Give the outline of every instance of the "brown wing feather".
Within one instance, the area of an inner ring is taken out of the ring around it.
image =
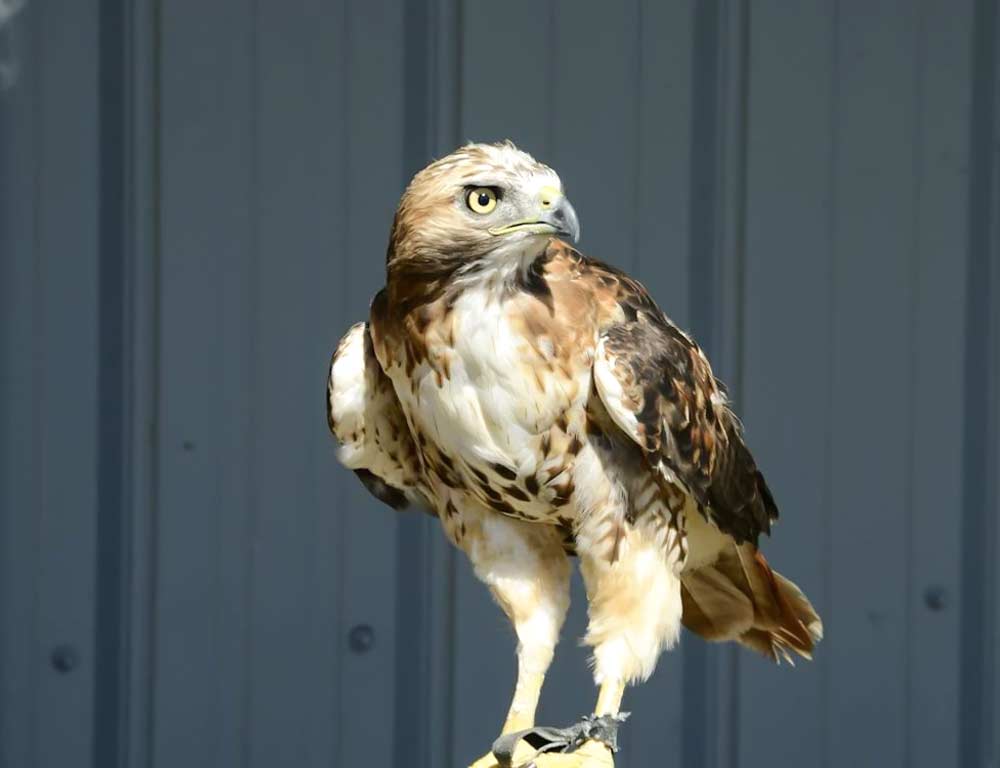
[[[756,542],[761,531],[767,533],[778,512],[770,492],[742,438],[739,422],[729,409],[713,375],[710,364],[697,345],[668,319],[638,282],[609,267],[589,261],[588,266],[605,290],[614,291],[619,310],[603,330],[595,364],[595,381],[602,401],[618,425],[641,446],[651,467],[671,481],[680,481],[719,528],[741,542]]]

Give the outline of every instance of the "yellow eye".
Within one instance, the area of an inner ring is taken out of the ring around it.
[[[467,203],[469,209],[478,214],[487,214],[491,212],[496,208],[498,200],[497,196],[494,190],[487,187],[480,187],[472,189],[468,194]]]

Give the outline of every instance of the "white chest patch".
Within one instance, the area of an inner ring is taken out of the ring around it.
[[[439,376],[429,363],[420,364],[412,371],[413,387],[402,369],[393,373],[408,380],[395,382],[404,408],[443,451],[474,466],[500,464],[519,474],[529,474],[538,468],[538,437],[549,430],[554,422],[573,409],[583,408],[589,387],[589,368],[572,374],[576,382],[553,364],[553,341],[547,337],[530,338],[511,314],[511,303],[502,300],[497,291],[475,285],[462,293],[452,310],[454,344],[450,349],[428,349],[430,358],[447,359],[447,376]]]

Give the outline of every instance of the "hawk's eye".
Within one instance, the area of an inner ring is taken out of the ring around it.
[[[478,214],[487,214],[491,212],[497,207],[498,197],[493,189],[486,187],[478,187],[469,191],[467,197],[467,204],[470,210]]]

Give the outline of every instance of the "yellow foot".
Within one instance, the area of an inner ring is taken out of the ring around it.
[[[523,741],[516,746],[513,758],[513,766],[518,768],[523,764],[527,763],[534,754],[535,750]],[[498,768],[498,763],[492,752],[490,752],[470,764],[469,768]]]
[[[490,752],[470,764],[469,768],[497,768],[498,764],[492,753]]]
[[[594,741],[587,741],[578,749],[574,752],[565,754],[552,753],[539,755],[533,759],[529,765],[533,763],[536,768],[613,768],[614,764],[613,752],[602,742]]]

